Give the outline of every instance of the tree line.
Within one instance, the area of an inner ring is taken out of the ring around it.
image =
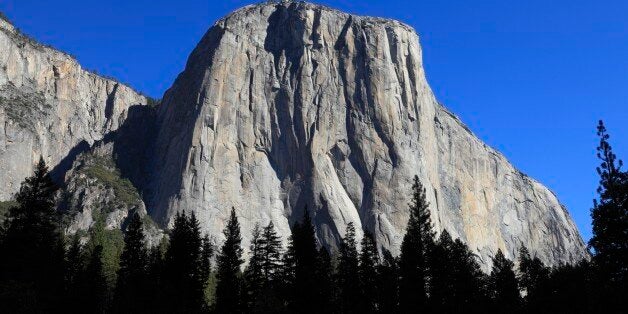
[[[99,233],[92,233],[85,244],[78,235],[65,237],[60,227],[62,216],[56,209],[54,198],[58,188],[51,180],[44,162],[40,161],[33,176],[25,180],[16,196],[17,206],[11,208],[0,229],[0,306],[5,313],[266,313],[463,313],[489,312],[520,313],[559,313],[624,312],[626,308],[628,260],[628,174],[614,155],[604,126],[601,121],[597,129],[600,140],[598,148],[600,186],[591,213],[593,220],[593,236],[589,243],[592,257],[572,265],[548,266],[522,246],[516,261],[510,261],[499,249],[494,256],[490,273],[483,272],[473,251],[460,239],[453,239],[446,230],[437,235],[432,225],[425,190],[418,178],[414,177],[408,223],[398,257],[379,247],[367,229],[358,244],[355,226],[349,223],[337,249],[332,252],[317,242],[315,228],[306,207],[302,219],[293,225],[286,248],[272,223],[253,228],[246,264],[239,222],[234,208],[223,232],[225,240],[219,247],[213,247],[209,238],[201,233],[195,214],[177,213],[167,242],[154,247],[147,247],[141,216],[135,212],[125,227],[124,244],[118,260],[111,261],[102,257],[108,253]],[[107,269],[115,269],[114,277],[107,273]]]

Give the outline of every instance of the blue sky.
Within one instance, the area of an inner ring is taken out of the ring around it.
[[[591,236],[589,212],[597,185],[595,150],[597,143],[595,128],[598,119],[604,119],[611,134],[611,141],[619,157],[628,158],[628,79],[628,1],[540,0],[513,1],[493,0],[422,1],[380,0],[363,1],[330,0],[318,2],[352,13],[398,19],[414,27],[420,35],[427,77],[439,100],[459,116],[480,138],[506,155],[516,167],[550,187],[568,208],[586,240]],[[116,78],[151,96],[159,98],[183,68],[188,55],[208,28],[220,17],[251,1],[189,0],[155,0],[151,1],[111,0],[106,2],[91,0],[0,0],[0,9],[25,33],[75,56],[85,67]]]

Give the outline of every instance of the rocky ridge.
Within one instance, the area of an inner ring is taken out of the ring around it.
[[[335,248],[349,223],[373,232],[380,246],[397,253],[404,233],[412,176],[417,175],[426,187],[436,230],[446,229],[456,238],[461,238],[475,250],[485,266],[490,265],[490,257],[501,248],[510,259],[523,244],[549,265],[576,261],[586,256],[585,246],[571,218],[552,192],[514,168],[501,154],[483,143],[457,118],[437,102],[425,78],[418,35],[411,27],[397,21],[351,15],[325,7],[301,2],[282,2],[247,6],[218,21],[206,34],[192,53],[185,69],[164,96],[157,118],[157,135],[147,203],[154,218],[164,224],[171,223],[175,212],[183,210],[194,211],[205,230],[219,242],[231,207],[236,208],[246,240],[255,224],[272,221],[286,239],[290,225],[302,217],[306,205],[313,218],[320,244]]]
[[[66,184],[62,205],[73,215],[67,232],[85,230],[104,215],[107,228],[121,228],[131,212],[147,213],[163,228],[171,224],[177,211],[193,211],[217,245],[222,241],[222,231],[232,207],[236,209],[246,246],[254,225],[272,221],[285,241],[290,233],[290,225],[301,218],[306,205],[313,218],[320,244],[335,249],[349,222],[374,233],[381,248],[398,253],[408,216],[407,204],[414,174],[426,186],[436,230],[446,230],[468,243],[488,270],[491,255],[501,248],[510,259],[523,244],[549,265],[576,261],[587,256],[584,244],[570,216],[551,191],[514,168],[501,154],[481,142],[461,121],[437,102],[425,78],[418,35],[411,27],[397,21],[352,15],[309,3],[285,2],[245,6],[215,23],[192,52],[186,66],[158,107],[145,106],[147,99],[126,86],[85,71],[68,55],[32,42],[0,18],[0,180],[0,200],[9,200],[40,154],[54,167],[53,173]],[[151,239],[159,240],[161,232],[153,227]]]

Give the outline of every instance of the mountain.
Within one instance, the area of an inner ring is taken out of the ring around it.
[[[231,208],[235,208],[242,227],[245,248],[255,223],[266,225],[271,220],[286,241],[292,224],[300,219],[306,206],[316,226],[317,236],[321,244],[335,249],[349,222],[374,233],[379,245],[398,253],[407,220],[411,181],[416,174],[427,188],[434,226],[466,241],[487,267],[498,248],[512,259],[522,244],[550,265],[576,261],[587,256],[584,244],[568,212],[551,191],[514,168],[502,155],[479,140],[463,123],[436,100],[426,80],[418,36],[412,28],[398,21],[351,15],[322,6],[300,2],[254,4],[238,10],[215,23],[192,52],[186,66],[157,107],[146,106],[146,99],[123,85],[81,70],[79,65],[68,56],[12,35],[5,23],[0,38],[0,60],[0,97],[10,100],[0,115],[21,136],[8,141],[7,132],[0,132],[0,169],[18,169],[0,179],[11,181],[0,193],[6,200],[32,168],[33,161],[41,153],[52,165],[60,165],[68,190],[64,204],[78,213],[70,231],[88,228],[92,220],[84,207],[96,208],[100,202],[85,197],[94,194],[109,201],[115,210],[96,209],[109,214],[110,228],[121,224],[128,210],[146,211],[162,228],[172,224],[176,211],[194,211],[203,229],[219,244]],[[9,113],[9,106],[31,111],[21,116],[34,117],[34,132]],[[85,192],[81,178],[91,178],[91,192]],[[124,194],[129,202],[114,201]],[[77,150],[83,140],[86,148]]]

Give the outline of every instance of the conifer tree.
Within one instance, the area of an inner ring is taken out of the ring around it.
[[[204,313],[205,312],[209,311],[208,305],[205,301],[205,291],[209,284],[209,280],[211,273],[211,261],[214,252],[214,248],[209,238],[206,234],[203,238],[202,243],[201,260],[199,264],[200,268],[198,272],[197,285],[201,290],[200,294],[203,299],[201,300],[202,304],[205,309]]]
[[[82,305],[83,312],[98,313],[106,313],[108,308],[109,300],[108,285],[104,274],[102,258],[103,247],[101,245],[97,245],[93,250],[90,258],[85,270],[80,279],[81,284],[82,294],[80,298]]]
[[[359,257],[359,272],[360,294],[361,292],[359,305],[360,313],[375,313],[378,308],[378,302],[377,294],[380,289],[377,279],[378,275],[377,270],[379,266],[379,256],[374,237],[369,231],[364,230],[364,235],[361,242],[361,249]]]
[[[532,259],[526,247],[522,246],[519,252],[519,261],[518,278],[521,290],[525,293],[525,305],[528,311],[541,311],[545,310],[545,304],[550,292],[547,285],[549,280],[550,271],[536,256]]]
[[[340,252],[338,268],[338,279],[340,311],[343,313],[352,313],[357,312],[357,308],[359,304],[360,295],[359,290],[360,286],[358,265],[359,266],[355,235],[355,229],[352,222],[347,225],[345,236],[342,240],[340,246]]]
[[[269,282],[274,281],[277,277],[278,273],[280,272],[281,266],[282,247],[280,238],[275,230],[273,222],[272,221],[263,229],[261,246],[262,252],[262,268],[264,277]]]
[[[184,213],[181,214],[177,213],[171,235],[170,244],[166,253],[164,264],[164,282],[165,288],[170,296],[164,308],[171,312],[200,312],[204,307],[204,284],[207,280],[200,280],[202,271],[200,265],[203,264],[202,257],[202,240],[199,225],[193,212],[189,217]]]
[[[51,179],[44,161],[41,157],[33,175],[25,180],[16,196],[17,206],[10,209],[4,223],[4,237],[0,251],[0,302],[6,312],[33,311],[56,312],[62,300],[65,262],[62,237],[58,225],[58,216],[55,208],[54,197],[58,188]]]
[[[318,300],[316,309],[313,311],[316,313],[332,313],[336,311],[337,307],[335,302],[336,298],[336,288],[334,284],[334,271],[331,258],[329,252],[325,247],[321,247],[318,252],[315,274],[315,278],[317,278],[316,285],[316,299]]]
[[[148,297],[145,293],[147,286],[147,274],[148,258],[145,243],[145,239],[142,220],[139,213],[134,213],[127,228],[124,238],[124,247],[120,259],[120,266],[118,273],[116,288],[114,298],[115,310],[120,313],[141,313],[145,311],[149,302]]]
[[[399,313],[399,273],[398,260],[387,250],[383,248],[382,257],[383,255],[382,262],[378,268],[378,287],[380,287],[377,294],[378,298],[378,305],[381,313]]]
[[[250,254],[249,262],[244,274],[246,282],[246,293],[242,295],[244,305],[248,308],[248,312],[254,312],[254,309],[258,306],[257,302],[261,301],[261,293],[262,293],[265,280],[263,270],[263,260],[262,237],[261,230],[258,223],[256,224],[252,232],[249,256]]]
[[[242,256],[240,226],[235,213],[235,209],[232,209],[229,221],[223,232],[225,239],[217,259],[217,275],[218,283],[216,289],[216,310],[220,313],[238,313],[242,311],[242,306],[240,302],[242,295],[241,291],[240,272],[240,267],[243,263]]]
[[[480,312],[486,309],[487,301],[484,292],[484,284],[486,280],[485,275],[482,271],[475,256],[467,245],[457,238],[453,243],[451,255],[450,259],[454,262],[452,268],[454,283],[454,303],[455,307],[452,311],[457,313],[468,312]]]
[[[284,294],[287,298],[288,310],[304,313],[311,313],[315,311],[317,303],[311,296],[316,294],[317,286],[317,278],[315,277],[316,267],[316,257],[318,252],[316,246],[315,231],[307,208],[305,208],[303,218],[301,223],[295,223],[292,229],[292,234],[289,240],[289,245],[283,260],[283,265]]]
[[[602,121],[599,121],[597,132],[601,142],[597,148],[597,156],[602,162],[597,169],[600,179],[598,190],[599,199],[594,201],[594,205],[591,211],[593,230],[593,235],[589,242],[589,247],[593,249],[595,263],[600,271],[603,280],[609,283],[609,290],[621,289],[627,293],[628,279],[628,174],[620,169],[623,165],[622,161],[617,159],[609,142],[609,135]]]
[[[84,270],[84,262],[85,256],[81,245],[79,236],[75,234],[72,238],[72,241],[66,253],[65,282],[66,304],[80,304],[81,290],[80,283],[81,285],[80,279]],[[66,307],[66,311],[70,313],[79,313],[75,311],[76,307]]]
[[[433,252],[430,269],[432,278],[430,291],[431,297],[432,310],[438,312],[456,313],[471,312],[479,312],[485,304],[482,292],[483,275],[478,264],[468,246],[458,239],[454,241],[445,229],[441,234]]]
[[[427,307],[428,296],[429,272],[428,268],[430,253],[434,245],[434,234],[430,217],[429,204],[426,199],[425,189],[420,182],[418,176],[414,176],[413,193],[410,205],[410,216],[403,241],[401,246],[400,267],[400,308],[403,313],[410,313]]]
[[[491,273],[489,278],[490,292],[493,305],[493,311],[508,312],[514,312],[519,310],[520,302],[520,293],[518,289],[518,282],[513,267],[514,267],[514,263],[506,258],[499,249],[493,259],[493,264]]]
[[[453,251],[453,241],[448,233],[445,229],[441,234],[433,250],[432,258],[430,261],[431,265],[430,270],[431,277],[430,296],[432,307],[435,312],[441,312],[452,313],[454,308],[455,292],[454,265],[455,261],[451,259]]]

